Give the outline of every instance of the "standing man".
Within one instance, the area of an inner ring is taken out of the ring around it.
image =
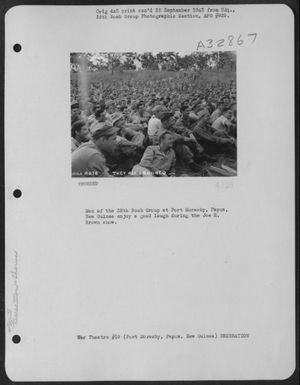
[[[92,140],[82,145],[72,153],[72,176],[77,177],[109,177],[109,170],[106,164],[105,154],[109,154],[115,149],[117,133],[116,127],[113,127],[111,123],[106,121],[107,122],[96,122],[90,127],[91,139]]]

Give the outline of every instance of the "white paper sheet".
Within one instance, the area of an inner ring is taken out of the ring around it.
[[[5,164],[6,186],[6,373],[13,381],[153,380],[230,380],[283,379],[291,376],[295,368],[294,249],[294,19],[292,11],[286,5],[231,5],[223,17],[215,17],[217,5],[205,6],[200,18],[179,18],[178,12],[163,12],[164,6],[152,6],[152,14],[175,14],[176,18],[125,18],[121,10],[134,8],[136,14],[148,6],[19,6],[8,10],[5,21]],[[71,177],[70,132],[70,52],[178,52],[217,51],[216,42],[225,39],[223,51],[237,51],[238,173],[237,177],[127,178],[95,178],[96,186],[79,185],[80,179]],[[156,209],[156,208],[224,208],[228,211],[219,218],[118,221],[116,225],[86,225],[85,209],[128,208]],[[110,19],[110,10],[118,8],[122,19]],[[194,6],[167,6],[167,8],[183,8],[195,15]],[[103,9],[108,11],[108,19],[97,19]],[[23,191],[20,199],[12,196],[15,189]],[[22,44],[21,53],[14,52],[13,45]],[[13,335],[21,336],[20,344],[12,341]],[[235,37],[230,46],[229,34]],[[204,13],[213,15],[204,19]]]

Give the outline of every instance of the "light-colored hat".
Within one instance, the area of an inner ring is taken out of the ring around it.
[[[192,121],[197,121],[198,120],[198,116],[193,112],[190,112],[189,115],[189,119]]]
[[[117,129],[114,127],[113,126],[111,122],[107,121],[103,122],[99,122],[97,121],[90,126],[90,132],[93,139],[97,139],[103,136],[111,136],[117,133]]]
[[[162,119],[167,116],[172,114],[170,112],[164,105],[158,105],[156,106],[152,109],[153,114],[158,115],[159,115],[159,118]]]
[[[156,105],[152,110],[153,113],[156,114],[160,113],[164,113],[168,112],[167,108],[165,106],[161,105]]]
[[[113,125],[118,121],[123,118],[124,118],[124,115],[120,112],[116,112],[111,115],[111,120]]]

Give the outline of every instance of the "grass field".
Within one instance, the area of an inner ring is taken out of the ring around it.
[[[126,80],[133,79],[143,81],[153,80],[152,81],[165,79],[168,78],[173,78],[178,79],[179,76],[183,76],[183,74],[179,75],[179,72],[171,71],[144,70],[138,71],[124,71],[121,73],[116,71],[113,75],[110,71],[103,70],[103,71],[88,72],[87,77],[88,83],[91,83],[99,81]],[[197,83],[215,83],[219,81],[223,83],[228,83],[236,80],[236,71],[232,72],[228,70],[205,70],[200,73],[197,77]],[[74,81],[78,79],[79,74],[72,71],[71,76],[71,80]]]

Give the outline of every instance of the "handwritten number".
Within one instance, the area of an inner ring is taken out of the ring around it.
[[[237,38],[237,43],[238,45],[242,45],[244,42],[245,41],[241,39],[242,35],[239,35],[238,40]]]
[[[207,41],[208,43],[207,48],[212,48],[213,46],[213,40],[212,39],[208,39]]]
[[[229,42],[229,46],[232,46],[233,45],[232,40],[233,42],[234,36],[233,35],[229,35],[228,38]]]
[[[221,39],[216,42],[218,47],[223,47],[225,40],[226,39]]]
[[[254,36],[253,40],[252,41],[252,45],[254,43],[257,37],[257,33],[251,33],[253,34],[248,34],[248,36]]]

